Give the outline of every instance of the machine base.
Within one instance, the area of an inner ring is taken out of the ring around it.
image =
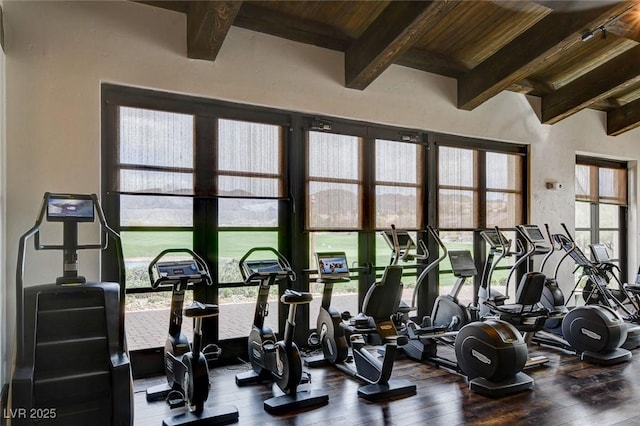
[[[469,381],[469,386],[470,390],[483,395],[495,397],[498,397],[521,392],[529,390],[533,387],[534,381],[531,377],[524,373],[519,372],[514,376],[507,380],[499,382],[493,382],[483,378],[475,378]]]
[[[640,347],[640,325],[633,323],[624,323],[627,327],[627,338],[621,347],[625,349],[631,350]]]
[[[329,365],[329,363],[324,356],[325,355],[316,355],[314,356],[308,357],[304,359],[304,365],[308,367],[313,368],[323,367]]]
[[[303,409],[316,408],[328,404],[328,396],[329,395],[312,390],[308,391],[300,391],[293,395],[286,394],[270,398],[264,401],[264,410],[271,414],[280,414]]]
[[[167,396],[172,390],[167,383],[159,385],[153,386],[146,390],[146,401],[149,402],[161,400],[166,400]]]
[[[243,373],[237,374],[235,377],[236,384],[239,386],[243,386],[252,385],[263,383],[268,383],[273,381],[272,377],[269,373],[269,376],[258,374],[252,370]]]
[[[607,366],[629,361],[632,356],[631,352],[625,349],[618,348],[614,350],[606,353],[597,353],[589,351],[584,351],[580,356],[583,361],[598,365]]]
[[[229,406],[211,407],[205,407],[202,412],[198,413],[192,412],[191,411],[170,417],[164,420],[162,424],[164,426],[182,426],[191,425],[189,426],[214,424],[218,425],[234,423],[238,421],[238,411],[235,406],[227,405]]]
[[[385,399],[404,397],[416,394],[416,385],[407,380],[391,380],[386,384],[380,384],[378,383],[361,386],[358,390],[358,396],[369,401],[377,401]]]

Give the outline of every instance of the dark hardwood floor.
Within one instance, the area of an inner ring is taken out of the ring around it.
[[[640,350],[636,350],[630,362],[608,367],[599,367],[580,361],[578,357],[550,349],[532,346],[531,355],[546,355],[551,359],[547,365],[526,371],[535,379],[535,387],[530,391],[501,398],[489,398],[471,392],[464,378],[440,368],[402,358],[396,361],[393,377],[411,379],[417,386],[417,394],[406,398],[378,403],[369,403],[357,397],[359,383],[332,367],[307,369],[312,375],[311,389],[322,389],[329,394],[329,404],[317,409],[275,417],[263,411],[263,401],[272,395],[272,385],[237,387],[234,380],[235,374],[248,370],[248,366],[242,364],[211,369],[211,388],[207,405],[233,404],[238,408],[240,425],[442,425],[450,426],[462,424],[495,425],[640,425]],[[135,381],[135,417],[137,426],[160,425],[164,417],[180,413],[182,409],[170,410],[164,402],[146,403],[144,391],[148,386],[162,382],[163,377]]]

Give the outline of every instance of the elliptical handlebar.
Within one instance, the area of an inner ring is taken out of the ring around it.
[[[447,248],[441,239],[438,233],[432,225],[427,225],[427,230],[442,250],[442,254],[426,266],[422,271],[416,280],[415,288],[412,297],[411,308],[415,307],[417,303],[415,303],[418,291],[426,280],[429,273],[448,256],[448,252]],[[423,259],[427,260],[429,256],[429,252],[426,248],[426,244],[421,239],[420,242],[425,249],[426,255]]]
[[[213,282],[208,266],[203,258],[190,249],[184,248],[171,248],[164,250],[155,257],[150,263],[148,269],[149,276],[152,288],[155,289],[166,284],[170,285],[177,281],[184,281],[184,283],[194,283],[203,282],[211,286]],[[158,265],[161,259],[172,253],[185,253],[192,257],[198,269],[196,273],[190,274],[184,274],[179,277],[175,276],[162,276],[158,269]]]
[[[296,274],[293,270],[288,260],[278,251],[271,247],[254,247],[247,252],[239,261],[240,269],[244,283],[247,284],[256,281],[258,277],[261,280],[265,278],[277,278],[281,279],[288,278],[292,281],[296,281]],[[257,252],[269,252],[275,255],[275,259],[262,261],[266,264],[270,264],[267,266],[276,267],[276,265],[278,269],[271,268],[267,269],[257,270],[252,269],[248,264],[248,259],[252,254]]]

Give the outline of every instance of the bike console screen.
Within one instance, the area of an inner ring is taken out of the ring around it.
[[[316,253],[316,255],[318,266],[318,271],[320,278],[349,278],[349,270],[345,252],[335,252],[333,253]]]
[[[268,260],[251,260],[245,261],[245,266],[250,273],[253,274],[257,273],[262,274],[279,273],[284,272],[282,266],[277,259],[272,259]]]
[[[87,195],[50,194],[47,198],[47,220],[53,222],[94,222],[94,206],[92,198]]]
[[[156,266],[159,276],[163,278],[177,279],[184,277],[200,277],[200,271],[195,261],[196,260],[184,260],[182,261],[174,261],[158,262]]]

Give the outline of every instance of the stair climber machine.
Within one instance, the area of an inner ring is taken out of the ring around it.
[[[556,278],[561,265],[569,256],[575,263],[576,267],[575,271],[580,270],[581,274],[573,288],[571,295],[581,294],[587,306],[604,306],[617,314],[623,319],[626,329],[626,338],[621,347],[625,349],[634,349],[640,347],[640,327],[637,323],[639,319],[638,313],[631,310],[612,293],[608,285],[608,278],[605,271],[597,264],[588,259],[584,253],[577,245],[568,230],[565,224],[561,224],[565,232],[551,235],[555,249],[564,251],[564,255],[557,263],[554,276]],[[587,282],[580,292],[579,287],[586,277]]]
[[[318,282],[324,284],[322,301],[317,322],[316,337],[321,344],[323,355],[307,358],[304,362],[312,368],[328,364],[334,365],[348,375],[366,383],[358,389],[358,396],[369,401],[373,401],[410,396],[416,394],[416,386],[408,380],[400,379],[391,379],[392,372],[398,346],[406,342],[406,337],[398,336],[395,326],[391,318],[396,311],[402,291],[401,279],[402,271],[401,267],[391,265],[387,267],[380,281],[371,285],[364,299],[362,312],[354,317],[343,316],[331,303],[334,284],[350,281],[350,273],[345,252],[333,252],[331,253],[315,253],[318,270]],[[376,345],[384,345],[383,357],[380,361],[377,355],[369,351]]]
[[[417,278],[413,299],[421,287],[427,284],[428,276],[448,254],[453,272],[457,279],[452,292],[448,295],[439,297],[433,307],[433,316],[438,324],[433,324],[432,318],[426,317],[418,323],[416,318],[410,319],[400,333],[408,337],[408,343],[401,348],[409,358],[422,362],[429,362],[465,376],[472,391],[488,396],[499,397],[531,389],[534,383],[532,378],[521,371],[524,367],[527,359],[527,346],[522,336],[515,327],[504,321],[492,319],[481,321],[475,321],[476,309],[466,307],[460,304],[457,297],[466,280],[473,277],[477,274],[474,261],[469,250],[448,251],[435,229],[429,226],[428,233],[436,242],[441,249],[442,254],[426,266]],[[438,355],[438,345],[453,346],[455,354],[455,360]],[[429,252],[425,251],[423,255],[429,258]]]
[[[628,361],[631,357],[631,352],[625,349],[620,348],[625,341],[627,334],[626,327],[621,317],[611,308],[595,305],[568,308],[563,293],[558,284],[557,277],[559,268],[557,266],[552,278],[546,277],[541,301],[542,305],[549,311],[549,317],[545,322],[543,328],[532,335],[531,342],[538,344],[558,348],[578,355],[583,361],[599,365],[610,365]],[[548,242],[537,225],[520,225],[516,227],[529,247],[536,246],[536,254],[545,254],[540,266],[542,272],[553,254],[561,249],[554,241],[548,225],[545,224]]]
[[[265,381],[275,381],[280,391],[280,395],[272,397],[264,401],[264,409],[271,414],[279,414],[298,410],[316,408],[328,404],[328,395],[314,390],[298,390],[299,384],[311,382],[309,375],[303,372],[301,355],[297,346],[293,340],[297,304],[309,304],[312,300],[312,295],[307,292],[302,292],[286,289],[280,298],[280,302],[289,307],[283,340],[277,340],[274,332],[264,324],[268,311],[268,299],[270,287],[282,280],[295,281],[296,277],[287,259],[275,249],[268,247],[257,247],[249,250],[240,260],[240,269],[245,285],[259,284],[253,324],[248,339],[248,356],[253,370],[235,376],[237,386],[242,386],[261,383]]]
[[[7,413],[11,426],[39,424],[48,425],[133,425],[133,389],[131,368],[126,343],[124,324],[124,310],[125,273],[120,236],[108,226],[96,195],[57,194],[45,193],[42,205],[34,226],[21,237],[19,242],[16,278],[16,342]],[[27,240],[33,236],[35,250],[59,250],[63,252],[63,275],[50,284],[24,286]],[[106,250],[109,239],[114,244],[119,268],[118,282],[87,282],[85,278],[78,275],[78,250],[90,249]],[[45,221],[63,224],[63,241],[60,245],[41,244],[41,227]],[[91,244],[78,244],[78,223],[94,223],[96,214],[99,222],[100,242]]]
[[[212,281],[208,267],[203,259],[190,249],[165,249],[153,259],[148,269],[152,288],[168,287],[172,289],[169,330],[164,350],[165,368],[167,383],[146,389],[146,401],[166,400],[171,409],[188,405],[189,411],[163,420],[163,426],[219,424],[227,424],[238,420],[238,412],[235,406],[205,407],[209,392],[209,371],[207,362],[217,360],[221,352],[219,346],[211,344],[202,349],[202,318],[219,315],[218,305],[206,304],[195,301],[183,311],[185,293],[189,285],[211,285]],[[194,321],[194,340],[192,346],[182,331],[183,314]]]

